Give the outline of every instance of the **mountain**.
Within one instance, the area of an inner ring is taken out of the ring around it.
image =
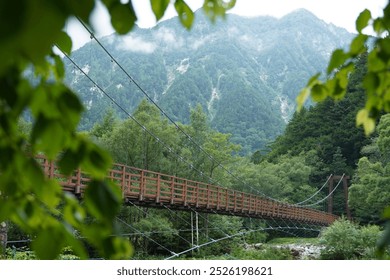
[[[188,123],[190,109],[200,103],[209,117],[212,127],[222,132],[232,134],[232,141],[242,145],[244,154],[260,149],[282,132],[295,109],[295,97],[311,76],[325,69],[331,53],[336,48],[347,46],[353,36],[344,29],[326,23],[306,10],[300,9],[280,18],[265,16],[250,18],[229,14],[226,21],[219,21],[214,24],[210,23],[200,11],[196,11],[196,22],[190,32],[184,29],[175,18],[164,21],[150,29],[135,28],[129,35],[121,37],[114,34],[100,39],[105,47],[148,94],[155,101],[175,120],[184,123]],[[144,96],[102,49],[96,42],[90,42],[72,54],[72,58],[94,79],[128,111],[132,112]],[[81,129],[87,129],[100,120],[110,106],[117,110],[103,94],[86,79],[81,72],[66,61],[66,82],[79,94],[87,109],[82,122]]]

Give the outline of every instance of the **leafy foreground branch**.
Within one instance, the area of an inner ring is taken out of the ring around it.
[[[114,236],[115,230],[113,219],[121,203],[121,197],[116,188],[103,180],[106,171],[112,163],[108,154],[84,137],[77,134],[76,130],[83,107],[76,95],[63,84],[64,68],[61,58],[52,51],[53,45],[57,45],[69,55],[72,47],[71,38],[63,31],[66,21],[71,17],[76,17],[88,24],[91,13],[96,3],[94,0],[79,1],[73,0],[26,0],[22,1],[1,1],[0,6],[0,180],[0,222],[11,221],[33,237],[32,247],[40,259],[54,259],[64,246],[71,246],[76,254],[83,258],[88,258],[86,249],[77,236],[85,237],[91,245],[97,248],[102,257],[110,259],[127,258],[132,254],[132,248],[128,241]],[[50,159],[58,158],[62,172],[66,174],[79,167],[91,174],[92,180],[82,205],[75,197],[63,193],[58,182],[45,178],[42,171],[32,156],[43,152]],[[129,33],[137,19],[131,1],[125,4],[118,0],[103,0],[102,2],[110,13],[112,25],[119,34]],[[219,16],[224,16],[226,10],[232,7],[236,1],[205,0],[203,9],[213,21]],[[174,6],[184,27],[189,29],[193,22],[194,14],[184,0],[175,0]],[[26,136],[19,132],[17,125],[18,121],[27,110],[34,119],[31,133]],[[162,18],[170,2],[150,0],[157,21]],[[34,82],[26,78],[26,72],[32,73],[36,76]]]

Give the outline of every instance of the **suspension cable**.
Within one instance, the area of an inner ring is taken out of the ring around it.
[[[300,205],[308,201],[315,196],[320,192],[322,191],[322,190],[327,184],[330,179],[333,175],[332,173],[327,179],[326,181],[320,189],[311,196],[308,198],[302,201],[295,204],[296,205]]]
[[[328,198],[333,194],[340,184],[342,180],[345,175],[345,174],[344,172],[336,186],[327,196],[320,200],[314,203],[306,205],[302,205],[303,207],[307,207],[317,205],[322,202],[326,200]]]

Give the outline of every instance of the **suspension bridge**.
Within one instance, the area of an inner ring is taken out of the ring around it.
[[[336,220],[338,216],[313,209],[281,202],[257,195],[223,187],[151,171],[132,167],[121,164],[114,164],[112,168],[108,173],[106,179],[113,181],[121,190],[124,203],[138,205],[146,207],[168,208],[186,211],[193,211],[226,215],[231,215],[261,219],[284,220],[294,221],[327,226]],[[38,161],[47,177],[58,180],[64,190],[82,197],[90,179],[90,177],[80,169],[75,170],[70,176],[64,176],[60,171],[55,161],[50,161],[43,156],[37,156]]]

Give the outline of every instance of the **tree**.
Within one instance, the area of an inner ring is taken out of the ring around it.
[[[9,220],[35,236],[32,246],[39,258],[52,259],[59,254],[62,247],[70,244],[81,257],[86,258],[87,254],[82,242],[72,233],[77,231],[99,250],[100,254],[106,258],[128,258],[131,252],[131,247],[125,240],[114,236],[113,220],[121,202],[121,197],[116,188],[103,181],[106,171],[111,165],[110,156],[84,136],[75,132],[77,127],[83,107],[74,93],[63,84],[64,68],[60,57],[53,52],[53,45],[57,45],[66,53],[70,54],[72,43],[70,37],[63,31],[66,21],[71,17],[76,17],[89,24],[89,18],[95,4],[94,0],[79,1],[71,0],[26,0],[22,1],[1,1],[0,6],[0,170],[0,221]],[[90,173],[93,178],[86,194],[85,203],[81,206],[75,197],[63,193],[58,182],[47,179],[32,156],[42,152],[50,159],[59,159],[59,164],[63,173],[68,174],[78,167]],[[118,33],[125,34],[131,30],[137,18],[131,1],[124,3],[119,0],[102,0],[104,5],[110,13],[112,25]],[[203,9],[212,21],[223,14],[234,5],[235,1],[205,0]],[[189,29],[193,22],[194,14],[184,0],[175,0],[174,5],[182,25]],[[31,132],[28,136],[29,145],[26,149],[26,139],[17,128],[17,121],[26,110],[30,111],[34,121]],[[162,18],[170,1],[151,0],[151,6],[157,20]],[[33,83],[24,74],[28,69],[37,76]],[[92,218],[93,224],[85,224],[87,215]],[[57,209],[61,202],[63,206],[62,214]]]
[[[388,69],[390,62],[390,36],[388,36],[390,28],[390,0],[383,11],[383,15],[377,18],[373,18],[369,10],[362,11],[356,20],[356,28],[358,33],[352,41],[348,50],[338,49],[332,53],[327,69],[327,76],[324,82],[320,80],[320,74],[317,74],[310,79],[305,87],[297,98],[298,107],[302,107],[309,95],[316,101],[322,101],[329,97],[338,100],[342,99],[346,93],[349,75],[354,71],[356,64],[356,58],[365,53],[368,54],[367,72],[363,78],[363,86],[365,90],[366,98],[364,108],[361,108],[356,115],[356,125],[362,125],[367,136],[374,132],[377,120],[383,112],[390,113],[390,73]],[[390,210],[384,211],[384,218],[389,220],[385,233],[379,247],[380,251],[384,251],[385,246],[390,245]],[[372,38],[364,32],[369,25],[376,32],[376,37]],[[372,48],[367,47],[372,45]]]
[[[197,175],[195,170],[190,176],[192,178],[198,178],[201,180],[211,178],[223,186],[227,182],[225,171],[218,167],[233,163],[235,154],[240,150],[240,146],[230,142],[231,135],[218,132],[212,129],[208,123],[207,116],[199,103],[195,109],[191,110],[190,119],[190,125],[185,127],[192,140],[191,142],[188,138],[183,139],[183,143],[186,147],[184,153],[188,155],[191,159],[195,168],[205,172],[203,179]]]
[[[143,99],[133,114],[134,119],[128,119],[113,127],[111,134],[105,134],[101,139],[102,144],[110,153],[116,162],[144,169],[165,172],[171,171],[166,169],[169,164],[165,161],[168,159],[165,146],[161,143],[174,147],[178,140],[176,132],[173,127],[168,125],[168,121],[162,118],[158,109],[147,101]],[[158,137],[158,141],[155,137]]]
[[[112,108],[110,108],[106,113],[101,123],[95,123],[90,132],[90,136],[91,135],[97,138],[101,138],[106,135],[108,135],[113,132],[112,131],[115,125],[116,119],[115,113],[114,112]]]
[[[350,196],[349,203],[357,218],[361,221],[367,223],[378,223],[382,222],[382,211],[390,202],[390,159],[389,161],[390,145],[385,145],[390,136],[389,125],[390,127],[390,113],[382,117],[377,127],[378,137],[373,139],[373,143],[369,146],[376,146],[376,150],[380,151],[379,157],[374,157],[372,160],[366,157],[362,157],[359,162],[355,178],[351,187],[350,188]]]

